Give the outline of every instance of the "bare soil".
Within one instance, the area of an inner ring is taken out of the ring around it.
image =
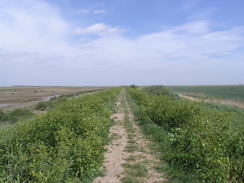
[[[117,138],[112,140],[112,142],[105,147],[108,150],[105,154],[105,160],[103,166],[103,167],[105,171],[105,176],[96,178],[93,182],[94,183],[119,183],[120,181],[120,177],[122,176],[123,170],[122,164],[126,161],[123,159],[127,156],[124,150],[127,144],[127,133],[123,125],[122,124],[124,120],[124,110],[122,106],[121,101],[122,98],[120,97],[117,103],[117,112],[112,115],[111,118],[114,119],[114,123],[110,130],[109,135],[110,137],[115,136],[119,137]]]

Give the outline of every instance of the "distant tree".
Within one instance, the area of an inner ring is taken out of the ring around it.
[[[136,88],[138,87],[134,84],[130,85],[131,88]]]

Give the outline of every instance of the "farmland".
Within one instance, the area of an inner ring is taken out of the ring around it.
[[[152,182],[195,183],[206,182],[226,183],[230,182],[239,183],[244,181],[243,157],[244,141],[243,137],[244,129],[244,111],[238,108],[213,104],[190,101],[177,96],[173,91],[164,86],[132,87],[117,87],[103,91],[60,97],[39,104],[36,110],[47,111],[43,113],[29,113],[25,111],[18,111],[13,114],[5,116],[15,121],[0,130],[0,182],[91,182],[95,183],[116,182],[126,183],[131,182]],[[18,113],[25,114],[19,118]]]

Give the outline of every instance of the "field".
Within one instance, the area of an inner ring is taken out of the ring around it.
[[[37,104],[39,101],[43,101],[48,100],[52,97],[56,96],[73,94],[82,92],[98,90],[108,88],[106,87],[70,87],[48,86],[16,86],[12,87],[0,87],[0,109],[12,109],[20,107],[34,108],[32,107]]]
[[[171,90],[164,86],[158,86],[138,87],[133,85],[129,87],[116,87],[95,92],[89,88],[90,92],[81,93],[78,87],[75,94],[56,97],[46,101],[40,101],[34,110],[46,111],[42,113],[34,113],[30,110],[21,108],[0,113],[0,122],[8,121],[8,125],[4,125],[0,130],[0,182],[28,182],[47,183],[51,182],[90,183],[105,183],[109,182],[128,183],[155,182],[178,183],[242,183],[244,179],[243,157],[244,151],[244,111],[240,108],[216,104],[196,102],[180,98]],[[46,96],[51,96],[48,89]]]
[[[242,85],[221,85],[217,86],[170,86],[169,88],[178,93],[178,95],[184,98],[200,102],[206,102],[220,104],[235,106],[237,107],[244,108],[244,86]]]
[[[199,94],[207,95],[208,96],[217,98],[226,99],[240,100],[244,101],[244,85],[218,85],[220,86],[214,85],[216,86],[169,86],[169,88],[170,88],[176,92],[183,93],[190,93],[194,95]]]

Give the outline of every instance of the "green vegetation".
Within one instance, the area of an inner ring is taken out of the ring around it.
[[[60,97],[55,97],[51,99],[48,101],[42,101],[37,104],[35,108],[37,110],[43,111],[51,109],[56,106],[56,105],[66,101],[69,96],[58,96]]]
[[[37,110],[42,111],[49,110],[53,108],[57,105],[64,102],[70,98],[72,97],[81,95],[86,93],[90,93],[98,91],[99,90],[93,90],[91,91],[87,90],[89,91],[84,91],[74,94],[64,95],[56,97],[51,98],[49,101],[42,101],[37,104],[35,108]]]
[[[0,111],[0,122],[9,122],[13,124],[0,129],[0,182],[75,182],[87,182],[98,173],[103,160],[104,146],[108,139],[107,137],[110,125],[110,118],[119,89],[110,89],[110,90],[98,92],[91,95],[63,96],[54,98],[47,102],[42,102],[36,109],[43,110],[50,110],[45,114],[35,116],[27,109],[18,109],[8,112]],[[178,98],[173,92],[164,86],[138,87],[131,86],[126,89],[130,96],[126,96],[133,108],[135,114],[139,121],[143,131],[153,142],[153,146],[160,154],[162,161],[161,165],[157,166],[158,170],[168,170],[172,176],[168,182],[203,183],[225,183],[229,182],[236,183],[244,182],[244,164],[243,160],[244,154],[244,111],[236,107],[207,103],[198,103]],[[140,182],[139,177],[147,176],[149,170],[145,162],[138,161],[135,156],[130,156],[124,165],[126,176],[122,178],[122,182]],[[134,138],[135,132],[129,119],[127,108],[125,111],[125,126],[128,132],[128,145],[125,150],[129,152],[142,151]],[[120,138],[115,136],[111,138]]]
[[[148,170],[145,164],[146,163],[140,162],[132,164],[128,163],[124,164],[123,167],[125,168],[126,176],[122,178],[122,182],[124,183],[128,183],[132,182],[132,183],[136,182],[140,182],[140,181],[136,179],[140,178],[145,177],[148,175]]]
[[[151,137],[154,142],[160,147],[164,159],[174,171],[172,182],[209,182],[222,183],[233,182],[237,183],[244,182],[244,164],[243,160],[244,152],[244,128],[237,128],[232,125],[233,118],[232,111],[230,113],[223,109],[221,110],[213,106],[206,106],[206,104],[198,103],[180,99],[175,100],[166,95],[152,95],[147,92],[142,91],[131,88],[128,88],[129,95],[136,104],[135,111],[136,115],[141,122],[141,125],[147,135]]]
[[[135,88],[136,88],[138,87],[134,84],[133,84],[131,85],[130,86],[130,87]]]
[[[225,113],[228,114],[229,117],[231,117],[231,126],[235,128],[244,128],[244,110],[238,107],[234,107],[234,106],[220,104],[208,103],[203,103],[200,105],[203,105],[211,110],[213,109],[214,110],[220,111]]]
[[[0,111],[0,122],[7,122],[14,123],[20,120],[27,119],[33,116],[34,115],[30,110],[22,108],[19,108],[12,111],[8,112],[6,112]]]
[[[47,113],[40,116],[16,123],[7,128],[0,130],[0,182],[63,182],[84,182],[90,177],[95,175],[103,160],[104,145],[107,137],[110,124],[111,109],[119,91],[115,89],[96,93],[92,95],[88,95],[71,99],[55,107]]]
[[[244,85],[225,85],[221,86],[172,86],[168,87],[170,88],[176,92],[196,93],[200,93],[204,94],[208,96],[219,98],[228,99],[240,100],[244,100]]]
[[[148,86],[143,88],[143,92],[144,91],[149,94],[154,95],[162,95],[170,97],[174,99],[177,99],[178,98],[177,94],[175,94],[172,90],[165,86],[159,85],[154,85],[152,86]]]

